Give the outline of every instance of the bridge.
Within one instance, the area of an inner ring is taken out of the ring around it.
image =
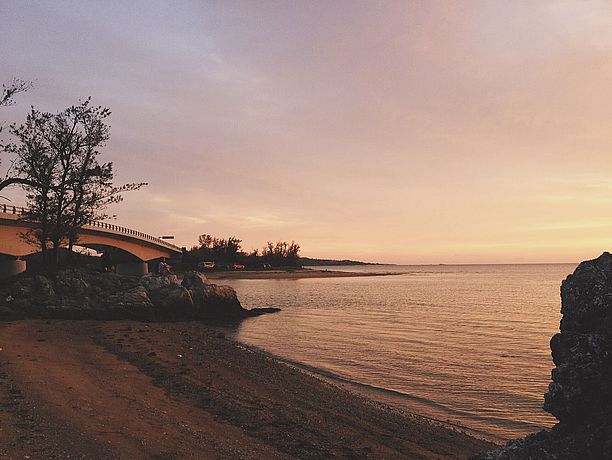
[[[99,251],[112,253],[116,267],[117,273],[128,275],[140,275],[148,272],[148,262],[164,257],[168,259],[182,257],[182,249],[159,238],[135,230],[104,222],[90,221],[79,229],[77,245]],[[22,218],[27,210],[21,207],[4,205],[0,205],[0,257],[0,279],[23,272],[26,268],[26,262],[20,258],[39,252],[41,248],[25,241],[20,235],[31,229],[33,224]]]

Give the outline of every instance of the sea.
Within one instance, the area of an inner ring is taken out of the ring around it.
[[[550,337],[558,331],[560,319],[560,282],[575,269],[576,264],[528,264],[522,265],[439,265],[417,266],[379,265],[324,267],[336,271],[384,273],[389,276],[268,280],[223,280],[235,289],[244,307],[280,306],[282,312],[246,319],[235,332],[238,340],[327,377],[349,384],[402,409],[457,426],[474,435],[494,441],[501,441],[526,435],[552,426],[556,420],[542,409],[544,394],[547,390],[553,365],[549,345]]]

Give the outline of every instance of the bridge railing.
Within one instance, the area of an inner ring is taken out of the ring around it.
[[[163,246],[176,251],[181,251],[181,248],[178,247],[161,239],[136,230],[100,221],[87,221],[85,225],[86,226],[99,228],[126,235],[135,237],[139,239],[149,241],[158,245]],[[28,209],[23,207],[3,204],[4,205],[0,205],[0,213],[18,215],[27,215]]]
[[[4,213],[5,214],[14,214],[21,215],[26,213],[28,209],[18,206],[11,206],[4,204],[0,207],[0,212]]]

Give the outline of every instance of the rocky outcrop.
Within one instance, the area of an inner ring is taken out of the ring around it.
[[[560,332],[551,338],[552,355],[555,367],[552,372],[552,381],[545,396],[544,409],[555,416],[560,422],[549,431],[544,431],[517,441],[511,441],[502,449],[475,458],[484,459],[612,459],[612,255],[606,252],[596,259],[581,263],[571,275],[561,285],[562,315]]]
[[[219,286],[208,282],[204,276],[196,272],[186,272],[181,283],[176,275],[161,275],[148,274],[139,278],[122,276],[111,273],[100,273],[92,271],[69,269],[50,275],[24,276],[0,288],[0,319],[41,318],[86,319],[131,319],[164,321],[209,320],[233,321],[262,313],[261,309],[247,310],[242,307],[233,289],[228,286]],[[266,309],[267,313],[279,309]]]
[[[185,273],[182,282],[183,289],[188,290],[192,297],[193,301],[197,308],[197,314],[199,318],[206,319],[212,319],[220,317],[238,318],[244,317],[245,312],[237,298],[235,291],[230,286],[221,286],[209,283],[202,274],[193,271]]]

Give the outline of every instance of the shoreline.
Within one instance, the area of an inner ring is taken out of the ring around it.
[[[389,276],[398,275],[402,273],[372,273],[341,271],[335,271],[323,269],[318,269],[302,268],[304,269],[288,270],[243,270],[219,272],[201,272],[207,279],[212,280],[239,279],[296,279],[319,278],[337,278],[358,277]]]
[[[294,367],[309,374],[318,379],[346,390],[351,393],[387,407],[397,410],[411,417],[415,417],[438,426],[457,431],[467,436],[500,446],[506,443],[509,439],[469,427],[457,421],[453,421],[449,419],[443,420],[439,418],[421,413],[420,408],[427,406],[431,408],[437,406],[435,402],[427,400],[401,392],[356,381],[318,367],[277,355],[262,348],[243,342],[236,338],[233,332],[229,332],[231,338],[238,346],[266,356],[280,364]]]
[[[0,403],[4,409],[0,413],[0,456],[72,456],[88,458],[120,458],[162,456],[166,458],[187,458],[204,455],[208,458],[313,458],[330,457],[353,458],[465,458],[497,446],[444,425],[364,397],[256,350],[226,335],[221,328],[199,323],[146,323],[131,321],[109,321],[23,320],[0,323]]]

